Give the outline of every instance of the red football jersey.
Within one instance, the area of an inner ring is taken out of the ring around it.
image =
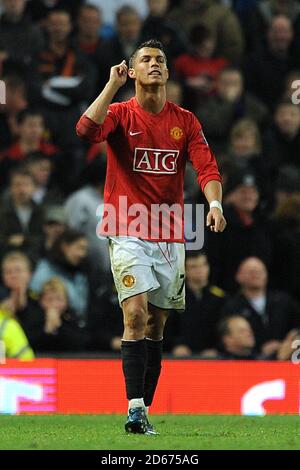
[[[202,190],[209,181],[214,180],[221,181],[215,158],[206,141],[200,123],[192,113],[168,101],[160,113],[155,115],[145,111],[138,103],[135,97],[128,101],[110,104],[104,123],[100,125],[83,115],[77,125],[77,134],[93,142],[107,141],[107,170],[104,194],[105,212],[101,233],[107,235],[132,235],[131,229],[135,227],[143,240],[184,242],[183,223],[183,188],[186,161],[190,160],[198,176],[198,181]],[[182,209],[170,213],[170,220],[158,221],[160,204]],[[106,208],[115,208],[116,223],[109,221]],[[162,230],[162,225],[169,224],[170,236]],[[159,223],[159,231],[156,230]]]

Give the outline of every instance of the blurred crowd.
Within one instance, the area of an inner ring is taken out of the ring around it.
[[[99,93],[108,79],[110,67],[130,57],[139,43],[157,37],[163,44],[167,55],[170,78],[167,87],[168,99],[194,112],[217,159],[224,183],[224,211],[228,226],[223,235],[206,232],[204,251],[187,252],[186,269],[187,307],[185,313],[171,312],[165,335],[165,351],[174,356],[227,359],[288,360],[293,352],[293,342],[300,334],[300,103],[300,0],[0,0],[0,78],[6,85],[6,104],[0,103],[0,254],[1,272],[0,295],[0,336],[10,357],[29,358],[39,354],[100,352],[119,353],[122,333],[122,314],[110,273],[107,240],[97,238],[96,228],[102,213],[96,210],[102,204],[106,165],[106,144],[87,145],[76,136],[75,125],[82,112]],[[192,168],[188,162],[185,185],[185,201],[195,205],[204,202]],[[118,101],[130,99],[134,94],[134,83],[129,79],[114,99]]]

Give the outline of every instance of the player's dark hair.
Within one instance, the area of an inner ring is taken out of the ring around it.
[[[129,60],[129,68],[131,68],[133,67],[133,63],[136,57],[138,51],[143,48],[153,48],[161,50],[166,60],[166,55],[163,46],[161,42],[155,39],[151,39],[147,41],[140,44],[136,49],[131,56]]]

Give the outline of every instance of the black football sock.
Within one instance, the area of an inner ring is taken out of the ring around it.
[[[144,394],[144,390],[145,372],[147,355],[146,342],[144,338],[143,340],[131,341],[122,340],[121,348],[123,372],[125,379],[127,400],[130,400],[136,398],[143,398]]]
[[[145,380],[144,393],[144,400],[145,406],[151,406],[155,392],[160,374],[161,370],[162,348],[163,340],[153,340],[146,338],[147,352],[147,360]]]

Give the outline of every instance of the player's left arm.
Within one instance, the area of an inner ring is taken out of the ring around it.
[[[210,209],[207,215],[206,223],[210,228],[211,231],[216,232],[223,232],[226,226],[226,221],[223,215],[222,202],[222,187],[220,181],[210,180],[205,186],[203,191],[206,198],[209,204]]]
[[[222,192],[221,177],[217,165],[216,159],[207,142],[200,124],[196,117],[191,113],[189,113],[188,142],[188,152],[189,158],[198,176],[198,182],[210,206],[209,212],[207,216],[207,224],[212,232],[222,232],[226,226],[226,221],[223,215],[222,204]]]

